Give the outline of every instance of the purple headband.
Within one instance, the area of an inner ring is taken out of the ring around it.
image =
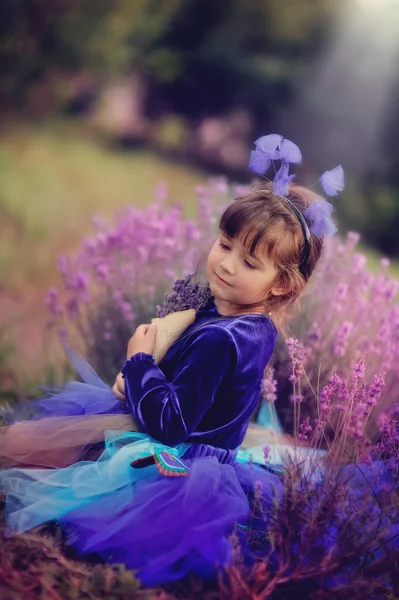
[[[278,134],[270,134],[259,138],[255,142],[256,150],[251,151],[249,167],[253,172],[263,175],[276,160],[281,161],[281,165],[273,180],[273,191],[284,199],[287,205],[297,217],[301,223],[305,239],[305,244],[300,266],[300,270],[304,275],[311,248],[311,232],[318,237],[335,235],[337,229],[330,217],[334,207],[322,197],[314,202],[303,212],[288,198],[289,184],[296,176],[289,173],[289,164],[300,164],[302,160],[302,155],[298,146],[289,140]],[[324,172],[319,180],[326,195],[335,196],[345,188],[343,167],[339,165],[332,170]]]

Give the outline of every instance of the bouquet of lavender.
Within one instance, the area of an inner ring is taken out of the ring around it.
[[[189,274],[184,278],[175,280],[172,287],[172,291],[165,294],[162,306],[157,306],[157,317],[161,318],[174,312],[192,309],[197,310],[207,303],[211,296],[210,288],[208,283],[204,284],[199,282],[194,283],[194,274]]]

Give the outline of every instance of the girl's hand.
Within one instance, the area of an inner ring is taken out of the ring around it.
[[[112,388],[113,393],[122,400],[125,400],[124,385],[125,382],[121,372],[119,372],[117,376],[114,384]]]
[[[155,343],[157,332],[156,325],[152,324],[151,325],[145,324],[138,327],[128,344],[127,353],[127,359],[138,352],[142,352],[152,354],[155,348]],[[112,389],[113,393],[122,400],[125,400],[124,387],[125,382],[121,372],[117,376]]]
[[[143,324],[138,327],[130,340],[128,344],[127,351],[127,358],[129,358],[133,355],[137,353],[141,352],[149,354],[153,354],[155,347],[156,338],[157,334],[157,328],[155,324]]]

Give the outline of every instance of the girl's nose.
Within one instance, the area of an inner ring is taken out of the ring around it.
[[[235,271],[233,261],[230,259],[223,259],[225,260],[221,261],[220,266],[222,269],[222,270],[231,275],[235,275],[234,274]]]

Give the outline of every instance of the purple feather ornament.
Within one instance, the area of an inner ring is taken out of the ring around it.
[[[283,139],[283,136],[276,134],[268,134],[270,135],[263,136],[259,138],[255,141],[255,145],[258,151],[262,153],[267,157],[272,160],[279,160],[280,156],[279,152],[277,149],[279,145]]]
[[[287,197],[289,189],[289,183],[295,178],[295,174],[291,175],[288,174],[289,170],[289,164],[285,161],[281,166],[274,179],[273,184],[273,190],[277,195]]]
[[[302,163],[302,154],[298,146],[291,141],[278,134],[270,134],[259,138],[255,142],[256,150],[251,152],[249,166],[253,172],[263,175],[275,160],[281,161],[281,165],[273,180],[273,191],[279,196],[286,198],[288,204],[293,211],[294,209],[290,204],[288,197],[289,191],[289,183],[295,178],[294,174],[289,175],[289,165]],[[309,231],[319,238],[333,235],[337,232],[337,228],[331,219],[331,214],[333,210],[333,206],[323,198],[319,197],[321,199],[315,201],[302,213],[297,215],[301,222],[305,232]],[[345,186],[343,166],[339,165],[330,171],[325,171],[319,180],[327,196],[336,196]]]
[[[267,157],[264,153],[257,150],[251,152],[250,157],[249,168],[254,172],[259,174],[263,174],[267,171],[271,164],[271,159]]]
[[[332,221],[330,217],[333,210],[332,204],[322,198],[312,203],[304,212],[304,216],[309,223],[311,223],[309,230],[315,235],[320,238],[324,235],[329,237],[333,235],[337,232],[337,228]]]
[[[302,162],[302,154],[298,146],[291,141],[285,138],[284,137],[280,144],[280,157],[279,155],[280,160],[288,163],[299,164]]]
[[[320,182],[327,196],[335,196],[345,188],[344,175],[343,166],[339,165],[330,171],[326,171],[320,178]]]

